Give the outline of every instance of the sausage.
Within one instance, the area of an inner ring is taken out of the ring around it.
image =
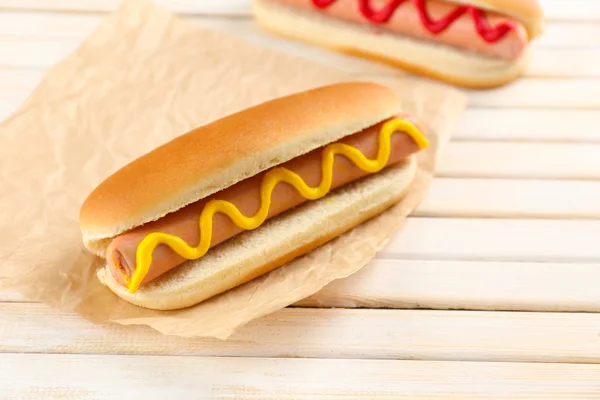
[[[462,15],[445,30],[439,33],[435,34],[426,29],[420,19],[419,12],[415,5],[415,0],[408,0],[400,4],[389,21],[382,24],[372,25],[377,33],[385,29],[397,33],[421,39],[431,40],[462,49],[475,52],[492,57],[513,61],[522,54],[528,43],[528,33],[522,24],[497,13],[487,12],[485,14],[488,25],[494,27],[503,22],[509,21],[514,28],[498,41],[491,43],[486,41],[477,33],[473,19],[468,13]],[[371,23],[361,13],[358,7],[358,0],[337,0],[323,8],[318,8],[313,5],[312,0],[276,0],[297,7],[316,10],[332,17],[354,23],[365,24]],[[425,7],[432,20],[438,20],[453,12],[459,5],[436,0],[426,0]],[[382,1],[370,1],[374,10],[383,9],[391,0]]]
[[[123,274],[130,278],[135,270],[135,261],[137,245],[148,233],[160,231],[179,236],[189,244],[196,245],[200,239],[200,233],[198,223],[200,215],[206,203],[213,199],[225,200],[231,202],[246,216],[254,215],[260,207],[260,191],[262,179],[268,170],[233,185],[204,199],[200,200],[166,216],[122,234],[113,239],[107,250],[107,264],[110,272],[121,285],[126,285]],[[323,146],[278,166],[287,168],[296,173],[310,186],[317,186],[321,181],[321,163]],[[169,247],[161,244],[154,250],[152,263],[148,272],[143,280],[142,285],[153,280],[186,261]],[[267,218],[273,217],[306,201],[291,185],[280,181],[272,193],[272,202]],[[376,157],[379,146],[379,134],[383,122],[338,141],[359,149],[367,158],[372,159]],[[368,174],[362,170],[351,161],[343,156],[337,155],[334,163],[332,189],[339,187]],[[391,136],[391,152],[387,165],[396,164],[420,149],[409,135],[396,133]],[[239,227],[224,214],[216,213],[213,219],[213,232],[210,248],[240,233],[244,230]],[[410,121],[418,127],[418,123],[403,114],[401,117]]]

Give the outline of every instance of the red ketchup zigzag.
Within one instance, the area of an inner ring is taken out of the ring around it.
[[[420,19],[424,27],[430,32],[434,34],[439,34],[448,28],[457,19],[465,14],[469,14],[472,18],[477,32],[486,42],[493,43],[503,38],[508,32],[516,29],[515,23],[511,21],[505,21],[492,28],[488,23],[484,12],[476,7],[464,5],[457,6],[453,11],[440,19],[434,20],[429,14],[426,5],[426,0],[392,0],[384,6],[376,11],[371,4],[370,0],[358,0],[358,5],[361,13],[365,18],[374,23],[379,24],[387,23],[393,15],[397,8],[407,1],[413,1],[419,12]],[[333,4],[336,0],[311,0],[315,7],[323,9],[328,7]]]

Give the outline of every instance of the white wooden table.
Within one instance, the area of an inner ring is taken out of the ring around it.
[[[61,398],[74,399],[254,398],[351,398],[490,399],[523,398],[600,399],[600,260],[600,0],[542,0],[548,21],[546,34],[537,42],[528,75],[513,85],[487,92],[470,92],[470,105],[455,133],[428,197],[378,258],[353,277],[338,282],[303,303],[314,308],[288,308],[250,324],[228,341],[166,337],[140,327],[95,326],[70,313],[59,313],[43,305],[27,302],[14,292],[0,291],[0,398],[31,399]],[[20,104],[49,67],[65,56],[118,4],[118,0],[0,0],[0,118],[4,118]],[[382,72],[376,65],[266,36],[253,25],[246,0],[159,0],[161,4],[201,24],[242,35],[260,43],[353,72]],[[395,309],[371,309],[374,304]]]

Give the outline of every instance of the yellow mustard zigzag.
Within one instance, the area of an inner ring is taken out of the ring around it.
[[[209,250],[212,234],[213,215],[217,213],[226,214],[235,224],[246,230],[257,229],[266,219],[270,208],[272,192],[279,182],[285,182],[291,185],[306,199],[315,200],[324,196],[329,192],[332,183],[334,159],[336,155],[343,155],[349,159],[365,172],[374,173],[379,171],[386,166],[391,152],[391,137],[394,132],[401,131],[408,134],[420,148],[426,148],[428,144],[427,140],[421,132],[409,121],[398,119],[393,119],[383,124],[379,134],[379,147],[377,157],[372,160],[368,159],[357,149],[349,145],[341,143],[332,143],[324,148],[322,162],[322,182],[316,187],[309,187],[299,175],[283,167],[275,168],[266,173],[263,179],[261,189],[261,206],[254,216],[248,217],[242,214],[237,207],[228,201],[220,200],[212,200],[206,204],[199,218],[200,238],[198,246],[192,248],[180,237],[160,232],[153,232],[144,237],[137,247],[136,256],[136,268],[128,287],[129,293],[135,293],[149,270],[152,260],[152,254],[155,248],[161,244],[167,245],[182,257],[191,260],[200,258]]]

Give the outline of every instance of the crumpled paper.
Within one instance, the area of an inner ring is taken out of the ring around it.
[[[145,0],[127,0],[110,16],[67,58],[51,69],[18,111],[0,125],[0,187],[0,280],[8,287],[19,290],[25,297],[63,309],[73,310],[84,318],[97,323],[145,324],[163,333],[182,336],[210,336],[224,339],[247,322],[294,303],[314,293],[333,280],[348,276],[369,262],[420,201],[432,177],[436,162],[466,102],[466,98],[454,89],[409,78],[354,77],[327,67],[261,47],[219,32],[200,29]],[[418,156],[419,170],[411,190],[401,202],[386,212],[305,256],[231,291],[189,308],[175,311],[154,311],[134,306],[120,299],[98,281],[95,270],[103,265],[103,260],[90,254],[83,246],[78,225],[78,212],[83,199],[101,181],[124,164],[180,134],[225,115],[282,95],[335,82],[359,79],[379,81],[395,89],[404,101],[405,110],[414,114],[429,128],[431,146]]]

